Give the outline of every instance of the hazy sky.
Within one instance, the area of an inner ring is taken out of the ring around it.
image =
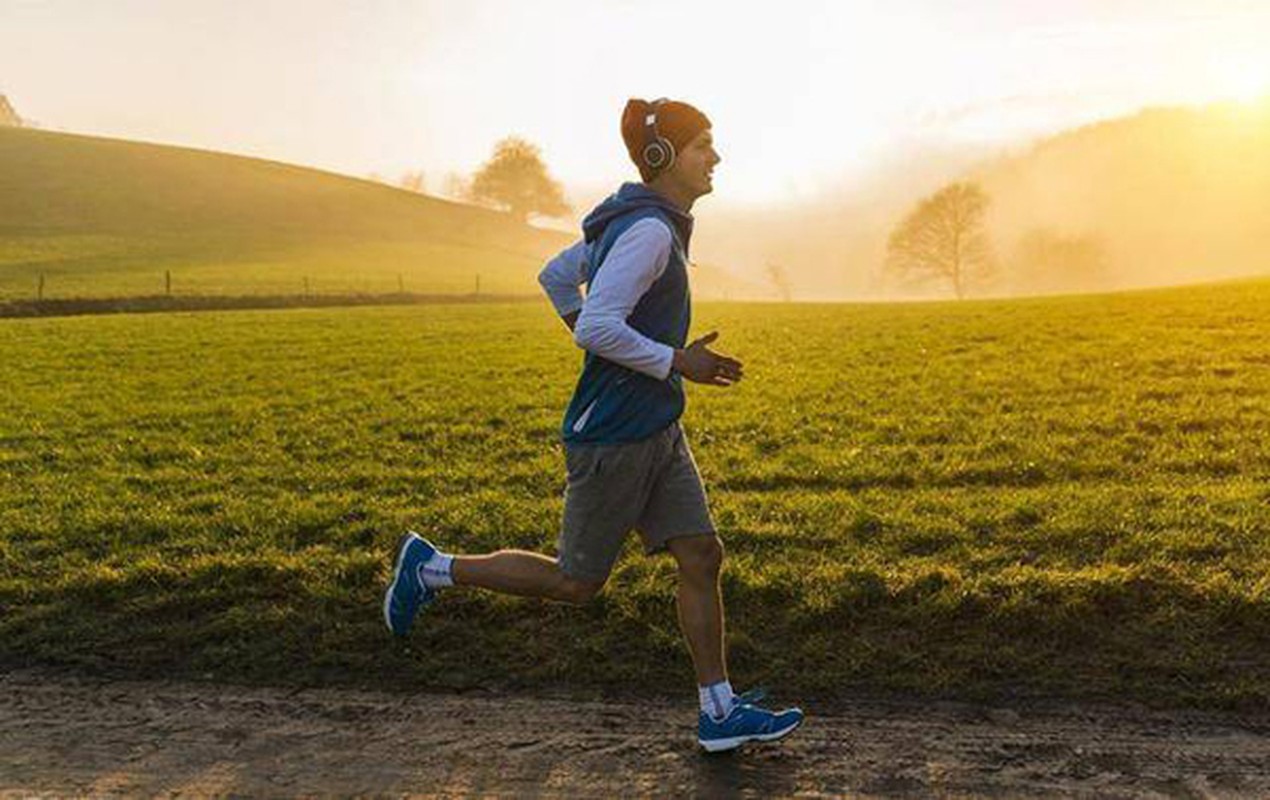
[[[435,188],[448,170],[470,171],[487,156],[495,140],[514,131],[540,144],[554,173],[572,186],[599,187],[631,174],[617,130],[625,98],[667,96],[691,100],[711,116],[724,162],[716,178],[717,195],[743,202],[800,198],[912,146],[1006,141],[1155,104],[1247,97],[1270,89],[1270,1],[1054,0],[886,0],[879,2],[784,0],[751,10],[739,3],[647,0],[431,0],[220,0],[0,0],[0,91],[9,95],[19,113],[49,128],[203,147],[312,165],[358,175],[422,168]]]

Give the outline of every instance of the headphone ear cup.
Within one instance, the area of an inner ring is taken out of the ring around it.
[[[663,170],[670,169],[675,163],[677,156],[676,150],[672,142],[665,138],[659,137],[659,141],[663,146],[667,155],[666,162],[662,168]]]
[[[645,146],[642,155],[645,164],[651,169],[660,171],[670,168],[673,164],[676,156],[674,148],[670,141],[662,137],[658,137]]]

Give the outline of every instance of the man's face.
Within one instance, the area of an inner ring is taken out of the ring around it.
[[[677,155],[675,162],[668,175],[694,198],[709,194],[712,190],[712,175],[714,167],[722,160],[715,149],[711,130],[708,127],[687,143]]]

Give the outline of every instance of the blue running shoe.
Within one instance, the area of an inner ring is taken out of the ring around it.
[[[703,711],[699,716],[698,739],[700,745],[708,752],[721,752],[731,750],[751,741],[770,742],[784,738],[798,728],[804,718],[803,710],[796,708],[775,712],[754,705],[763,695],[747,693],[739,696],[730,714],[724,720],[716,721]]]
[[[398,636],[404,636],[408,633],[419,610],[435,599],[435,593],[424,585],[418,574],[420,569],[437,550],[432,545],[416,533],[409,531],[400,538],[397,548],[392,579],[384,595],[383,608],[385,622],[392,633]]]

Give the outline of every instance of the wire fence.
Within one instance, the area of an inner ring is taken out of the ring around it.
[[[160,290],[152,294],[133,294],[113,296],[73,296],[51,297],[49,289],[52,283],[44,273],[38,276],[32,297],[0,298],[0,318],[174,311],[394,305],[479,302],[484,303],[519,302],[538,298],[536,293],[491,293],[482,291],[480,274],[474,275],[470,291],[410,292],[403,274],[396,275],[396,292],[349,291],[346,284],[328,291],[321,291],[318,282],[309,276],[301,276],[296,292],[261,291],[240,293],[197,291],[182,293],[177,291],[171,270],[165,270]]]

